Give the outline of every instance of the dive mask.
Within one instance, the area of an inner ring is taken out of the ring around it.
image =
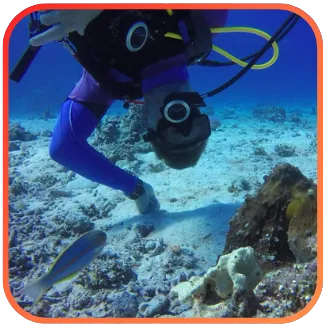
[[[172,93],[167,96],[162,107],[160,109],[162,116],[163,116],[158,123],[157,130],[150,129],[147,134],[143,136],[145,142],[155,141],[165,148],[170,151],[176,151],[188,149],[206,140],[211,134],[210,122],[208,116],[200,112],[199,108],[206,106],[201,96],[195,92],[180,92],[178,93]]]

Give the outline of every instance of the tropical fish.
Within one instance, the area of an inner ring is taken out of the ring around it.
[[[106,233],[100,230],[93,230],[83,234],[65,249],[62,252],[56,259],[46,274],[34,282],[28,285],[18,292],[18,295],[27,295],[33,299],[33,306],[38,302],[45,292],[55,284],[71,279],[79,273],[79,271],[89,264],[100,254],[106,243],[107,237]]]

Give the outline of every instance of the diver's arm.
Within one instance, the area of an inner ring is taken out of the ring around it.
[[[131,199],[135,201],[139,213],[143,214],[159,210],[159,203],[154,194],[153,188],[148,184],[144,182],[137,177],[118,167],[88,144],[87,140],[99,123],[99,119],[84,105],[75,101],[68,99],[64,103],[61,109],[60,116],[55,126],[49,150],[51,158],[68,169],[90,180],[117,190],[121,191]]]
[[[87,107],[82,104],[69,99],[62,105],[60,116],[53,131],[53,135],[50,146],[50,155],[52,159],[72,171],[90,180],[107,186],[114,189],[120,190],[127,194],[132,194],[139,180],[137,177],[116,166],[104,156],[93,148],[87,141],[88,137],[92,134],[100,120]]]
[[[107,94],[102,94],[103,90],[99,88],[97,83],[92,86],[91,79],[85,80],[83,76],[89,78],[88,73],[84,72],[79,86],[75,91],[69,96],[78,100],[76,101],[69,99],[63,103],[60,116],[54,129],[52,140],[50,146],[50,155],[52,159],[69,169],[88,179],[114,189],[122,191],[127,196],[134,200],[138,210],[142,214],[150,212],[156,212],[159,208],[159,204],[154,194],[153,188],[148,184],[144,182],[137,177],[118,167],[88,144],[87,140],[94,130],[100,121],[105,109],[99,116],[82,102],[88,99],[87,103],[94,103],[102,97],[102,106],[105,107],[110,107],[114,100]],[[101,103],[96,103],[97,107],[101,105]]]

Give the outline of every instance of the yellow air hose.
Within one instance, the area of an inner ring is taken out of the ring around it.
[[[262,37],[268,41],[271,39],[271,36],[265,32],[255,28],[247,27],[223,27],[219,28],[210,28],[212,34],[227,33],[236,33],[234,32],[243,33],[248,33],[257,35]],[[270,60],[265,63],[261,64],[256,64],[251,67],[251,69],[255,69],[259,70],[261,69],[265,69],[271,66],[275,63],[278,58],[279,54],[279,50],[278,46],[276,42],[272,43],[273,51],[273,55]],[[239,66],[245,67],[248,63],[243,61],[232,55],[226,51],[215,45],[213,45],[212,48],[215,52],[223,56],[236,64],[241,65]],[[182,40],[182,35],[175,33],[169,32],[164,35],[167,37]],[[173,12],[172,10],[167,10],[168,16],[172,16]]]

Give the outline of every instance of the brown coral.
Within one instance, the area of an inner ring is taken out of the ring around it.
[[[305,193],[303,192],[299,194],[293,194],[293,199],[289,204],[286,211],[286,216],[290,221],[288,232],[288,241],[291,251],[299,262],[308,262],[316,257],[316,244],[317,216],[317,201],[316,188],[312,188]]]
[[[317,215],[316,196],[316,185],[309,179],[304,176],[299,169],[289,164],[282,164],[275,167],[255,196],[247,198],[244,204],[230,222],[230,229],[227,235],[225,247],[223,254],[229,253],[241,246],[252,246],[259,257],[260,263],[266,268],[297,260],[301,262],[312,260],[315,255],[316,215]]]

